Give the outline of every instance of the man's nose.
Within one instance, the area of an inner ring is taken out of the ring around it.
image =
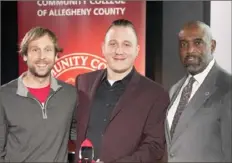
[[[39,54],[39,58],[42,59],[46,58],[45,57],[45,52],[41,50],[40,50]]]
[[[117,47],[116,52],[116,54],[120,54],[118,55],[123,54],[123,50],[122,47]]]
[[[195,47],[191,44],[189,44],[188,47],[187,52],[190,54],[194,52],[195,51]]]

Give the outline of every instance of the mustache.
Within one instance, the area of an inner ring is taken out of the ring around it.
[[[40,60],[42,59],[38,60],[34,63],[39,64],[45,64],[49,63],[45,60]]]
[[[203,61],[202,60],[201,56],[199,56],[192,54],[188,54],[184,59],[184,60],[186,63],[188,59],[191,58],[198,59],[199,61]]]

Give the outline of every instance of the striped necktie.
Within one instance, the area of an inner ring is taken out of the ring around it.
[[[171,132],[170,130],[171,138],[172,138],[176,127],[178,123],[180,117],[184,109],[188,103],[192,90],[192,86],[195,81],[194,77],[191,77],[189,80],[188,84],[184,87],[182,92],[180,100],[175,114],[173,120],[171,127]]]

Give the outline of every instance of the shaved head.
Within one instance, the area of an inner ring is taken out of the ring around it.
[[[199,21],[192,21],[190,22],[189,22],[183,25],[183,26],[179,34],[184,30],[187,29],[195,29],[193,28],[197,29],[201,29],[207,39],[207,41],[211,41],[213,39],[211,30],[209,26],[203,22]]]

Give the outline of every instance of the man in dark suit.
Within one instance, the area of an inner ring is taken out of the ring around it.
[[[103,54],[107,62],[107,69],[92,72],[78,76],[76,80],[76,86],[78,90],[79,100],[79,104],[77,108],[77,131],[76,152],[78,156],[81,143],[87,138],[92,141],[95,151],[95,160],[99,159],[104,162],[155,162],[161,159],[164,154],[165,144],[164,124],[166,111],[169,101],[168,93],[159,85],[138,73],[133,65],[136,58],[139,52],[138,38],[133,24],[127,20],[121,19],[113,22],[106,33],[102,49]]]
[[[231,162],[231,98],[231,75],[227,73],[218,66],[212,54],[214,51],[216,46],[216,42],[213,38],[209,26],[202,22],[196,21],[185,24],[179,34],[179,48],[181,61],[186,69],[188,74],[184,77],[173,86],[170,91],[171,103],[168,109],[165,132],[168,146],[168,162]]]

